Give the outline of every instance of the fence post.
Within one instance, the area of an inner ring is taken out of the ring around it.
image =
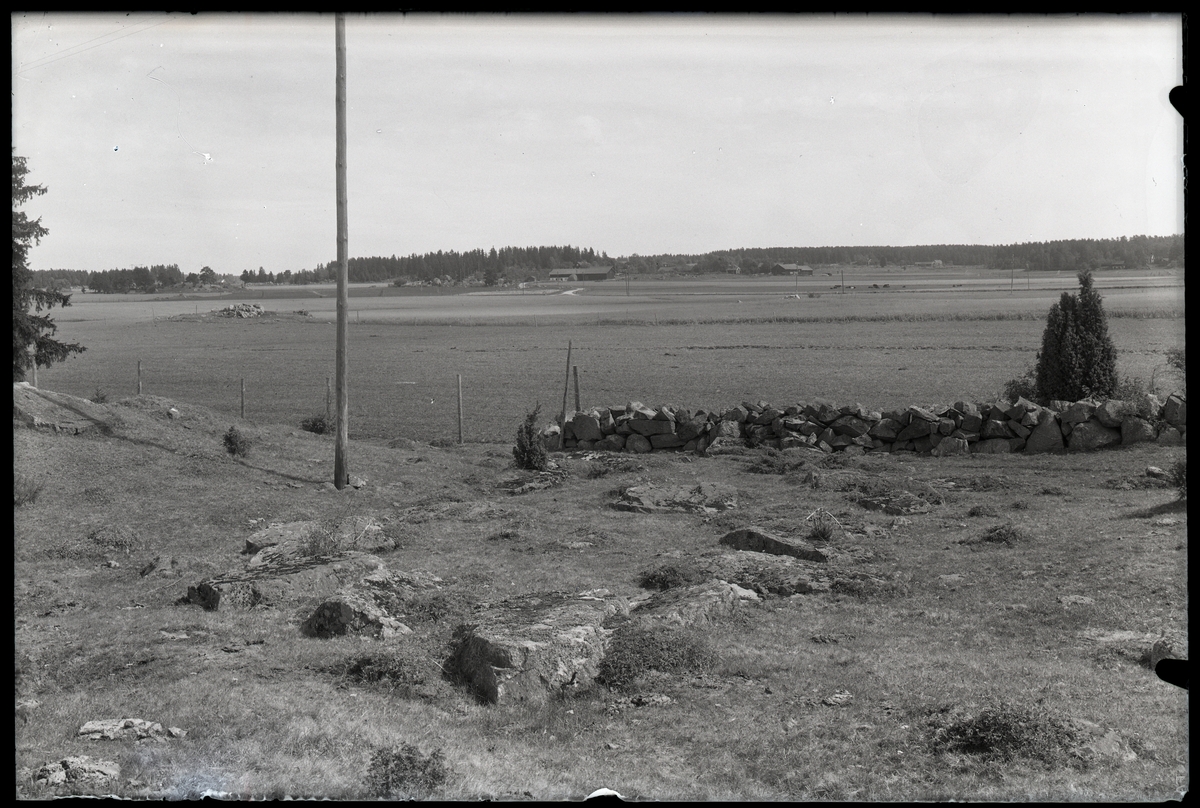
[[[457,374],[458,417],[458,443],[463,445],[463,410],[462,387],[462,379],[461,374]]]
[[[140,358],[137,364],[137,394],[140,395],[142,394],[142,364]]]
[[[580,398],[578,374],[577,366],[573,366],[573,367],[575,402],[575,410],[580,412]]]
[[[326,397],[325,418],[327,427],[332,423],[331,402],[331,383],[329,375],[327,375],[326,386]]]
[[[565,417],[570,378],[572,343],[569,339],[567,360],[566,377],[564,384],[564,390],[562,404],[559,421],[560,426],[559,441],[560,448],[565,448],[562,430],[565,426]]]
[[[243,376],[240,381],[240,418],[244,419],[245,415],[245,382]]]

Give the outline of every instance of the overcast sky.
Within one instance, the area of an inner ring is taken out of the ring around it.
[[[1182,232],[1182,123],[1167,97],[1181,79],[1181,24],[1178,15],[1053,17],[810,16],[500,17],[351,16],[347,20],[349,246],[352,257],[570,243],[610,254],[696,253],[742,247],[1010,242]],[[332,15],[23,14],[12,15],[13,143],[47,193],[26,206],[51,232],[31,254],[32,267],[96,270],[167,262],[237,274],[244,269],[299,270],[335,258],[335,35]]]

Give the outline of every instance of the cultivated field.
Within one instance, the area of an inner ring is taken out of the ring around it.
[[[797,279],[735,278],[637,279],[627,285],[621,280],[503,291],[411,289],[366,285],[350,289],[350,432],[358,438],[435,440],[456,437],[456,375],[463,375],[467,440],[508,440],[524,412],[540,401],[548,417],[561,407],[568,340],[579,370],[582,406],[623,404],[631,399],[717,409],[750,398],[786,403],[819,396],[883,409],[915,403],[946,403],[957,398],[995,400],[1006,381],[1020,375],[1035,359],[1047,310],[1063,290],[1076,288],[1075,277],[988,271],[971,268],[919,272],[899,269],[845,270],[846,295],[827,288],[842,272]],[[326,380],[334,371],[335,289],[326,287],[255,287],[228,297],[148,298],[144,296],[76,295],[70,308],[55,313],[62,337],[88,346],[87,354],[39,373],[41,385],[88,398],[99,388],[117,396],[135,392],[137,360],[143,361],[143,390],[237,415],[242,377],[247,381],[247,419],[291,424],[325,409]],[[1182,273],[1098,273],[1122,374],[1170,391],[1177,380],[1163,376],[1166,350],[1185,344]],[[278,316],[244,321],[209,317],[204,313],[235,300],[257,302]]]

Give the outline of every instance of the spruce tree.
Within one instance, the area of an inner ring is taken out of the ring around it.
[[[1105,398],[1111,396],[1117,388],[1116,352],[1109,335],[1100,295],[1094,288],[1090,270],[1079,272],[1080,291],[1078,295],[1064,292],[1059,301],[1051,307],[1037,360],[1036,383],[1039,398],[1044,403],[1055,400],[1075,401],[1090,397]]]
[[[29,220],[26,214],[17,209],[34,196],[44,194],[47,190],[42,186],[25,185],[25,178],[28,171],[25,158],[15,155],[15,147],[12,156],[12,168],[13,350],[13,382],[24,381],[27,372],[36,365],[44,367],[63,360],[73,353],[85,351],[83,345],[63,343],[53,339],[57,327],[49,316],[40,313],[56,305],[68,306],[70,296],[54,290],[34,288],[34,272],[28,268],[27,259],[29,248],[48,232],[39,219]]]

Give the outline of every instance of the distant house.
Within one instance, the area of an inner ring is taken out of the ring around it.
[[[725,266],[725,270],[724,270],[726,274],[740,274],[741,270],[739,266],[730,264]]]
[[[585,281],[602,281],[613,277],[613,267],[593,267],[579,268],[552,270],[549,276],[549,281],[568,281],[572,282]]]
[[[943,267],[943,260],[935,260],[930,262],[915,262],[914,266],[921,267]]]
[[[776,263],[771,268],[771,273],[777,275],[787,275],[810,276],[814,274],[814,270],[807,265],[799,265],[791,263]]]

